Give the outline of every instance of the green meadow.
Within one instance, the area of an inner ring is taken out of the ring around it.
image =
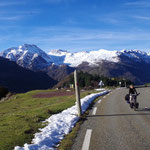
[[[55,90],[38,90],[34,91],[31,91],[26,93],[13,95],[10,99],[2,102],[0,102],[0,150],[13,150],[16,145],[23,146],[24,143],[30,143],[33,137],[34,133],[38,132],[38,129],[45,126],[45,125],[41,123],[47,118],[54,114],[58,113],[69,107],[73,106],[75,103],[75,97],[74,93],[73,95],[58,96],[47,98],[36,98],[32,96],[35,95],[39,93],[43,93],[58,92]],[[94,93],[94,91],[83,91],[85,92],[81,92],[81,98],[84,97],[89,94]]]

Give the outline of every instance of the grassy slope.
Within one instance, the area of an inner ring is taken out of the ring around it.
[[[42,127],[41,121],[44,120],[50,116],[51,115],[60,112],[65,109],[74,105],[75,101],[75,95],[59,97],[47,98],[32,98],[32,94],[33,95],[42,91],[32,91],[27,93],[14,95],[12,98],[4,102],[0,102],[0,150],[11,150],[17,145],[22,145],[25,143],[30,143],[30,142],[33,137],[34,132],[38,132],[38,128]],[[81,97],[83,97],[89,94],[89,90],[88,92],[83,92],[81,93]],[[47,92],[47,90],[43,91],[41,92]]]

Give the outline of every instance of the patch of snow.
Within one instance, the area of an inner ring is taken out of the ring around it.
[[[79,119],[79,118],[77,115],[77,104],[65,110],[58,114],[53,115],[45,121],[48,122],[48,125],[42,129],[40,129],[41,132],[35,134],[35,136],[33,140],[32,139],[32,144],[24,144],[24,147],[15,146],[14,150],[52,150],[56,149],[54,147],[63,139],[65,135],[69,133]],[[92,101],[96,98],[102,95],[109,93],[109,91],[104,91],[99,93],[93,94],[91,94],[81,99],[82,114],[83,113],[84,113],[89,106]]]
[[[98,88],[100,89],[94,89],[97,91],[104,91],[106,89],[102,88]]]
[[[65,90],[69,92],[72,90],[67,89],[69,90]]]
[[[63,56],[69,53],[70,52],[68,52],[65,50],[57,49],[59,50],[52,50],[48,53],[49,55],[58,56]]]
[[[49,55],[51,59],[52,62],[54,62],[54,64],[59,65],[65,64],[64,63],[65,56],[57,56]]]
[[[18,51],[24,51],[22,50],[23,46],[19,46]]]
[[[40,56],[36,53],[35,53],[32,58],[33,61],[36,57]]]
[[[24,52],[22,50],[18,50],[19,52],[23,52],[23,53],[21,56],[21,58],[20,56],[18,60],[20,60],[24,59],[24,57],[28,51],[27,50],[25,51]]]

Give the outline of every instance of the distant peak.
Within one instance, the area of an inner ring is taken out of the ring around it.
[[[35,46],[38,47],[34,44],[25,44],[27,43],[23,44],[23,46]]]
[[[12,51],[12,49],[18,52],[25,51],[27,51],[33,53],[42,53],[43,52],[40,48],[33,44],[25,44],[21,45],[17,47],[13,47],[8,49],[11,51]]]
[[[62,56],[68,54],[66,53],[70,53],[68,51],[60,49],[55,49],[57,50],[49,50],[51,51],[47,54],[51,55]]]
[[[121,50],[122,53],[137,53],[142,54],[146,54],[148,53],[140,50],[134,49],[130,49],[132,50]]]
[[[23,46],[19,46],[19,49],[22,49]]]
[[[26,48],[30,48],[30,47],[34,48],[38,48],[36,45],[32,44],[24,44],[18,47],[21,47],[24,48],[22,47]]]
[[[67,50],[57,49],[53,49],[55,50],[51,50],[49,51],[55,53],[58,52],[67,52]]]

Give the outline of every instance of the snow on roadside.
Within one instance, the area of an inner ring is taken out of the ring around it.
[[[94,89],[97,91],[104,91],[106,89],[102,88],[98,88],[100,89]]]
[[[35,134],[35,136],[33,140],[32,141],[33,144],[24,144],[24,147],[15,146],[14,150],[54,150],[56,146],[64,137],[64,135],[68,134],[75,125],[79,118],[77,115],[77,112],[76,105],[73,106],[65,110],[60,113],[53,115],[47,119],[46,120],[48,123],[48,125],[40,130],[40,132]],[[83,113],[84,113],[89,106],[90,103],[96,98],[102,95],[109,93],[109,91],[103,91],[103,92],[92,94],[89,95],[81,99],[82,114]]]

